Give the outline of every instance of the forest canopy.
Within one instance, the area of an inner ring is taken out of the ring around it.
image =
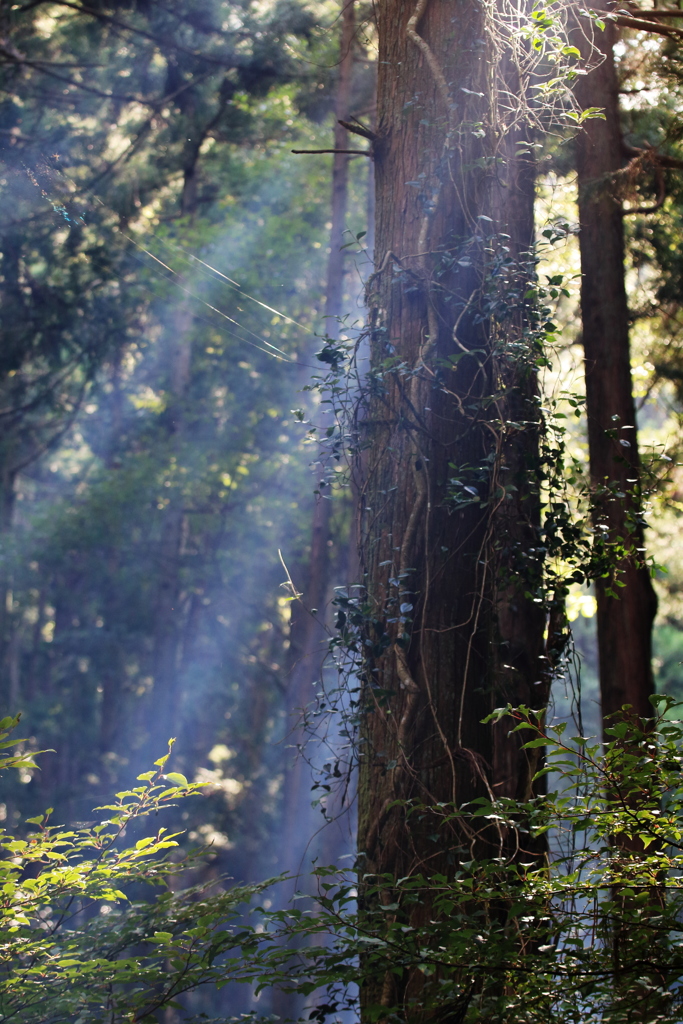
[[[676,5],[553,2],[297,0],[26,0],[0,7],[0,742],[0,870],[0,1022],[316,1020],[379,1022],[675,1022],[681,1020],[680,790],[683,554],[681,540],[682,13]]]

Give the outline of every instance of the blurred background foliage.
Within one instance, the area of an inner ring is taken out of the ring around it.
[[[315,420],[315,402],[302,389],[316,370],[315,352],[320,346],[330,214],[330,156],[292,156],[294,146],[328,148],[338,51],[335,4],[141,2],[15,5],[0,14],[0,231],[3,343],[0,358],[0,548],[2,703],[20,710],[32,746],[54,748],[37,771],[4,782],[0,812],[13,826],[50,804],[63,821],[87,818],[94,803],[141,772],[177,736],[176,768],[212,783],[210,795],[182,814],[190,841],[212,842],[215,867],[245,881],[274,873],[283,863],[279,843],[283,771],[293,756],[287,721],[290,608],[278,549],[301,587],[305,580],[317,478],[310,468],[319,455],[291,411],[300,407]],[[366,230],[367,161],[351,163],[348,227]],[[354,103],[359,112],[372,103],[372,65],[360,24]],[[331,525],[332,583],[345,582],[347,514],[341,507]],[[347,260],[347,295],[352,320],[358,319],[359,261]],[[311,834],[323,817],[311,810]]]

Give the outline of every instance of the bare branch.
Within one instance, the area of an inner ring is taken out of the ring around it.
[[[679,37],[683,38],[683,31],[669,26],[665,26],[642,19],[623,15],[617,15],[614,19],[618,25],[635,29],[635,30],[648,32],[674,38]]]
[[[372,158],[373,155],[371,151],[367,150],[343,149],[324,149],[302,150],[293,149],[291,152],[298,155],[305,154],[317,154],[334,153],[354,155],[364,155]]]
[[[359,123],[355,124],[339,119],[338,123],[349,132],[356,134],[372,142],[376,141],[378,137],[376,133]]]

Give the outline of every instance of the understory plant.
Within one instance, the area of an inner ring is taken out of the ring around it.
[[[480,798],[465,806],[411,802],[403,810],[430,828],[435,848],[450,851],[443,874],[416,870],[403,878],[362,873],[346,876],[331,868],[320,868],[317,907],[277,915],[285,930],[317,936],[288,966],[289,984],[310,994],[311,1015],[319,1020],[355,1006],[359,984],[384,994],[374,1005],[363,1008],[371,1021],[429,1020],[461,1024],[533,1024],[622,1024],[637,1021],[678,1023],[683,1011],[683,724],[683,706],[664,696],[652,697],[654,719],[643,723],[626,708],[607,728],[605,745],[581,735],[568,737],[566,721],[547,726],[539,713],[524,707],[499,709],[494,716],[525,736],[528,753],[546,751],[536,779],[545,779],[548,791],[527,800]],[[498,836],[500,856],[482,858],[476,853],[484,843],[490,848]],[[548,836],[548,856],[539,864],[538,839]]]
[[[254,972],[250,956],[259,939],[245,916],[248,904],[266,885],[230,886],[207,870],[207,850],[170,858],[171,849],[179,853],[178,836],[150,821],[183,798],[199,793],[203,784],[189,783],[181,773],[166,771],[170,752],[156,761],[154,769],[140,775],[134,788],[116,793],[114,803],[98,808],[101,821],[67,826],[51,825],[49,811],[26,822],[30,830],[20,838],[3,829],[0,839],[0,1021],[21,1024],[62,1024],[66,1022],[158,1022],[167,1008],[181,1009],[180,996],[201,986],[245,980]],[[19,719],[6,717],[0,723],[0,769],[35,770],[33,755],[7,752],[19,742],[10,736]]]
[[[524,707],[499,709],[494,716],[525,737],[530,756],[543,752],[536,781],[546,780],[547,791],[522,800],[489,796],[462,806],[405,801],[404,812],[430,831],[435,847],[447,851],[442,874],[416,870],[401,878],[360,872],[319,867],[317,899],[303,897],[286,910],[247,909],[270,883],[230,887],[216,878],[180,888],[182,881],[198,876],[202,853],[168,859],[179,837],[160,828],[131,842],[136,826],[202,787],[166,770],[167,754],[128,791],[119,792],[99,823],[66,827],[51,826],[48,813],[28,823],[33,829],[20,839],[5,831],[0,835],[0,1020],[13,1022],[160,1021],[169,1006],[186,1022],[196,1019],[182,1007],[182,994],[200,986],[247,982],[260,991],[278,986],[306,996],[305,1018],[322,1022],[356,1010],[362,986],[393,995],[365,1008],[370,1020],[514,1024],[625,1024],[636,1021],[669,1024],[681,1021],[683,958],[683,705],[661,695],[653,699],[653,720],[640,722],[626,710],[608,727],[605,745],[581,735],[569,736],[566,721],[546,726],[542,714]],[[0,757],[0,768],[35,768],[32,756],[10,753]],[[17,744],[8,737],[17,719],[0,722],[3,749]],[[538,840],[548,837],[548,855],[539,861]],[[477,851],[497,844],[501,855],[482,857]]]

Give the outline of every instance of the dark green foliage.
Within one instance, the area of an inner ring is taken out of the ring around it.
[[[450,875],[364,876],[363,906],[356,912],[356,879],[326,868],[319,871],[319,914],[293,913],[288,919],[290,931],[312,935],[330,934],[331,948],[310,948],[288,975],[309,993],[326,984],[329,995],[319,997],[322,1018],[353,1002],[353,982],[379,984],[379,990],[392,991],[383,980],[392,975],[411,977],[401,1005],[380,1004],[367,1008],[368,1019],[399,1021],[418,1017],[436,1021],[561,1024],[680,1021],[680,979],[683,969],[681,934],[681,838],[683,827],[683,789],[681,785],[682,722],[676,718],[681,706],[664,697],[654,699],[656,723],[645,730],[626,713],[609,726],[606,749],[581,735],[566,739],[566,723],[546,728],[542,716],[527,709],[502,709],[495,714],[527,737],[526,749],[545,748],[549,793],[527,801],[479,798],[467,806],[406,804],[406,813],[430,821],[435,848],[450,849],[456,867]],[[462,834],[469,835],[472,849],[484,833],[499,839],[501,852],[514,837],[517,855],[477,859],[462,844]],[[550,839],[550,861],[542,865],[531,852],[534,838],[546,833]],[[426,902],[433,909],[426,921],[419,914]]]
[[[247,4],[151,4],[63,8],[39,4],[4,12],[8,47],[0,65],[0,88],[4,89],[2,216],[4,374],[0,371],[4,423],[0,467],[3,508],[3,608],[0,624],[3,704],[23,710],[32,742],[58,749],[44,775],[4,788],[8,814],[31,813],[48,803],[84,817],[95,796],[178,731],[186,767],[193,770],[218,743],[230,751],[231,794],[217,786],[211,804],[220,835],[244,834],[232,866],[241,878],[253,874],[266,823],[274,812],[282,748],[274,747],[265,771],[262,744],[280,736],[287,626],[277,549],[296,559],[305,548],[312,495],[289,410],[300,402],[324,268],[319,258],[327,209],[327,162],[300,162],[284,152],[295,135],[295,55],[317,39],[311,15],[295,4],[275,5],[266,16]],[[179,334],[189,356],[186,391],[176,395],[173,380]],[[248,794],[265,812],[242,821],[239,806]],[[220,275],[235,274],[242,289]]]
[[[276,5],[267,13],[248,4],[104,4],[85,10],[39,4],[12,13],[3,29],[21,57],[0,63],[0,87],[5,90],[0,230],[6,365],[0,372],[6,426],[0,451],[0,490],[4,496],[0,570],[0,702],[23,713],[29,748],[54,747],[35,769],[3,780],[0,813],[25,836],[28,818],[52,804],[58,822],[88,819],[92,805],[143,769],[173,734],[178,736],[176,763],[187,775],[210,783],[202,798],[170,812],[168,824],[189,842],[212,844],[210,860],[178,866],[176,885],[192,888],[174,903],[144,901],[154,890],[135,890],[136,908],[93,919],[83,934],[82,959],[90,961],[101,940],[114,957],[126,956],[136,929],[177,911],[179,929],[223,872],[248,882],[279,870],[280,793],[284,761],[293,757],[283,728],[288,669],[288,612],[278,548],[292,567],[305,565],[315,485],[306,465],[317,453],[303,446],[291,413],[311,370],[326,261],[329,160],[295,158],[287,152],[298,135],[321,144],[297,110],[302,52],[320,45],[311,15],[295,4]],[[207,969],[208,990],[184,1001],[187,1012],[249,1012],[251,993],[212,984],[235,978],[224,966]],[[77,1013],[55,994],[49,1012]],[[159,969],[170,960],[171,947],[154,951]],[[367,167],[361,167],[354,184],[363,199]],[[241,899],[224,896],[225,921]],[[72,84],[57,84],[49,69],[72,76]]]
[[[296,35],[304,46],[314,29],[312,16],[293,2],[274,6],[266,20],[246,4],[120,4],[69,8],[40,3],[5,9],[1,22],[5,43],[0,59],[0,150],[3,161],[0,188],[0,293],[4,314],[0,380],[4,421],[2,488],[6,490],[14,473],[60,437],[101,365],[114,359],[144,330],[146,301],[139,283],[139,252],[126,241],[143,209],[162,200],[165,218],[189,217],[226,198],[224,184],[204,168],[203,152],[214,144],[228,163],[233,147],[282,133],[282,120],[265,120],[253,101],[296,77],[296,64],[287,45]]]
[[[45,777],[11,795],[23,805],[32,789],[31,811],[69,799],[75,813],[85,816],[94,792],[113,783],[132,757],[136,764],[174,732],[181,738],[179,756],[187,766],[205,763],[207,752],[221,742],[233,752],[228,775],[242,784],[260,776],[248,798],[273,811],[273,797],[266,794],[284,751],[275,746],[265,773],[261,751],[267,737],[279,738],[287,623],[278,546],[291,558],[303,548],[313,490],[289,409],[301,401],[298,391],[306,370],[274,357],[263,347],[268,338],[295,357],[312,349],[306,332],[241,297],[234,288],[203,275],[190,278],[192,292],[238,319],[241,328],[225,323],[198,301],[193,325],[191,374],[183,408],[183,437],[173,430],[174,411],[167,384],[175,311],[184,294],[150,276],[145,336],[129,348],[128,362],[106,374],[60,453],[28,472],[20,483],[16,522],[8,553],[14,602],[9,624],[18,645],[18,699],[31,733],[59,751]],[[281,192],[300,204],[298,216],[286,216],[284,195],[269,196],[268,177],[278,158],[251,162],[253,215],[227,210],[206,261],[225,268],[239,267],[245,291],[307,323],[318,283],[312,246],[326,211],[317,194],[318,179],[307,173],[297,181],[295,167]],[[183,536],[172,583],[178,595],[173,627],[179,662],[173,677],[153,678],[165,526],[177,505],[181,507]],[[251,876],[266,825],[249,812],[242,826],[234,817],[247,789],[228,812],[218,790],[215,800],[219,831],[244,837],[231,862],[239,877]],[[145,240],[166,262],[182,268],[175,239],[163,234]],[[294,267],[306,287],[300,300],[291,294]],[[311,200],[299,200],[296,189],[313,184]],[[167,693],[172,686],[177,704],[169,710]],[[264,265],[273,270],[265,284],[260,276]],[[160,710],[174,711],[161,722]]]

